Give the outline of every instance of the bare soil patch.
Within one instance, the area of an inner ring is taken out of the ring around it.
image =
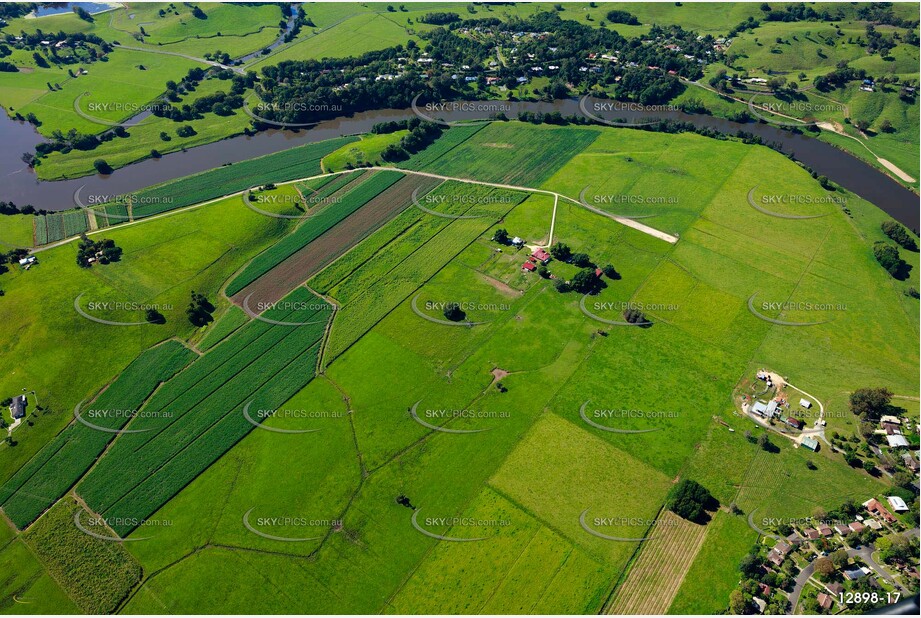
[[[250,307],[260,302],[269,303],[277,301],[307,280],[411,204],[411,195],[418,188],[421,193],[429,191],[442,181],[434,178],[412,175],[405,177],[272,269],[231,298],[234,303],[241,305],[243,300],[251,294]]]

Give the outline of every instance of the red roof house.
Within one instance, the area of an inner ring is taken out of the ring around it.
[[[532,253],[532,257],[545,264],[550,260],[551,256],[547,252],[540,248],[538,248]]]
[[[525,271],[535,271],[536,267],[534,263],[527,261],[522,264],[521,269]]]
[[[888,522],[892,523],[896,521],[896,518],[880,503],[875,499],[870,499],[862,505],[871,513],[882,518]]]

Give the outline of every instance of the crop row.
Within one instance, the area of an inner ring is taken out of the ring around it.
[[[221,417],[196,439],[194,446],[178,452],[151,475],[141,475],[142,482],[104,514],[106,518],[115,521],[148,517],[174,496],[200,473],[211,465],[254,428],[241,414],[242,400],[241,404],[234,407]],[[320,346],[318,342],[281,368],[272,368],[273,373],[265,372],[268,380],[260,390],[251,392],[245,399],[254,398],[253,409],[273,409],[280,406],[294,395],[313,379]],[[133,526],[127,524],[112,527],[117,533],[124,536],[132,532]]]
[[[316,313],[300,312],[293,319],[315,323],[299,326],[269,325],[259,321],[249,323],[201,358],[175,379],[164,386],[145,408],[157,412],[157,416],[140,419],[131,429],[152,429],[147,432],[120,436],[106,455],[78,487],[78,491],[96,511],[104,513],[122,502],[132,504],[149,491],[150,482],[144,479],[163,478],[158,472],[177,456],[191,457],[197,461],[210,461],[214,450],[206,438],[229,415],[241,416],[242,406],[267,384],[271,386],[281,379],[284,369],[307,350],[317,345],[322,336],[329,313],[329,305]],[[315,365],[299,367],[300,386],[313,378]],[[154,407],[154,398],[164,403],[163,407]],[[271,319],[282,319],[283,312],[279,311]],[[182,488],[170,485],[168,489],[174,493]],[[323,302],[311,295],[312,303]],[[194,475],[200,473],[205,468],[196,468]],[[138,511],[130,517],[142,517]],[[154,509],[160,505],[149,503]]]
[[[89,468],[113,437],[112,433],[96,430],[75,421],[48,443],[24,466],[0,488],[3,509],[17,527],[23,528],[32,522],[66,492]],[[120,429],[130,418],[124,411],[137,410],[158,384],[168,380],[190,362],[195,354],[176,341],[168,341],[163,344],[145,351],[136,359],[92,402],[82,406],[82,416],[93,424],[110,429]]]
[[[397,172],[385,171],[376,173],[347,192],[340,203],[333,204],[321,210],[314,216],[308,219],[298,228],[252,260],[237,277],[230,282],[227,289],[228,296],[235,294],[318,237],[329,229],[401,179],[403,175]]]
[[[140,204],[134,208],[133,214],[136,219],[209,200],[271,182],[278,183],[321,173],[320,161],[323,157],[348,143],[355,141],[355,137],[343,137],[307,145],[221,167],[142,190],[138,194]]]
[[[98,207],[94,209],[96,213],[95,216],[96,222],[99,229],[126,222],[128,221],[128,209],[126,204],[122,203],[117,203]]]
[[[204,336],[197,344],[197,348],[202,351],[207,351],[222,341],[233,332],[247,322],[248,318],[245,312],[235,305],[231,305],[230,307],[216,322],[209,326]]]
[[[227,359],[207,362],[220,348],[196,361],[186,372],[196,375],[190,380],[183,374],[163,387],[145,408],[150,414],[141,418],[130,429],[145,429],[144,433],[123,434],[79,488],[87,501],[100,511],[105,510],[117,497],[110,488],[129,484],[138,472],[152,470],[162,463],[162,453],[192,442],[197,434],[190,426],[198,422],[208,422],[228,393],[228,386],[247,385],[244,376],[255,371],[252,367],[256,361],[269,363],[294,341],[307,341],[308,345],[320,337],[326,322],[318,317],[319,324],[295,327],[272,325],[242,351]],[[123,458],[130,458],[132,464],[130,468],[123,466]],[[192,411],[202,410],[201,415]]]
[[[487,218],[455,220],[442,229],[427,242],[392,269],[386,273],[378,272],[379,276],[375,282],[366,284],[364,290],[343,306],[338,313],[329,344],[329,351],[324,362],[329,362],[343,352],[374,325],[408,297],[414,291],[432,277],[452,259],[493,224],[495,219]],[[501,211],[507,213],[515,204],[502,204]],[[500,207],[495,206],[497,216],[501,216]]]
[[[474,124],[462,126],[454,126],[442,134],[435,142],[413,156],[400,166],[406,169],[419,170],[424,168],[470,138],[482,129],[486,124]]]
[[[357,173],[349,173],[326,177],[303,183],[299,183],[297,186],[307,200],[313,200],[312,207],[322,204],[325,199],[331,196],[348,184],[361,177],[363,173],[359,172]],[[319,183],[320,180],[325,180],[325,182]]]
[[[348,304],[351,299],[362,293],[414,251],[425,245],[432,237],[446,227],[453,220],[424,213],[422,219],[414,226],[392,242],[373,259],[369,260],[333,289],[329,294],[343,304]],[[493,197],[517,201],[521,197],[505,191],[499,191],[485,186],[449,181],[439,186],[426,197],[445,199],[439,206],[430,205],[432,209],[453,215],[497,213],[496,204],[482,203]],[[484,217],[479,222],[491,222],[498,218],[498,214]],[[409,211],[421,213],[418,209],[412,207]],[[425,199],[420,198],[420,202],[425,203]]]
[[[38,245],[46,244],[81,234],[88,230],[88,222],[86,213],[81,209],[41,215],[35,218],[36,240]]]

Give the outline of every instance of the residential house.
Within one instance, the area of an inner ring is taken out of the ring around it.
[[[824,537],[830,537],[833,533],[832,529],[825,524],[821,524],[818,528],[819,533]]]
[[[524,271],[532,272],[536,270],[536,268],[535,264],[529,261],[527,261],[522,264],[521,269]]]
[[[902,455],[902,459],[907,468],[913,472],[919,472],[919,464],[910,453],[906,451]]]
[[[780,541],[768,552],[767,557],[768,561],[769,561],[779,567],[783,562],[788,553],[792,550],[792,546],[784,541]]]
[[[902,447],[907,448],[910,446],[908,441],[903,435],[899,434],[886,435],[887,442],[890,448],[900,448]]]
[[[898,496],[890,496],[886,498],[891,508],[898,513],[904,512],[908,512],[908,506],[902,498]]]
[[[820,534],[818,530],[809,528],[811,529],[809,529],[805,530],[806,537],[810,540],[817,540],[820,536]]]
[[[843,536],[845,536],[850,533],[850,529],[848,525],[842,524],[838,524],[833,527],[837,532]]]
[[[819,593],[817,596],[817,601],[820,607],[827,610],[831,609],[833,605],[833,599],[831,595],[824,593]]]
[[[13,420],[24,418],[27,404],[27,398],[23,395],[14,396],[10,405],[10,410]]]
[[[863,524],[855,521],[848,525],[849,529],[853,532],[861,532],[867,527]]]
[[[895,517],[878,501],[875,499],[871,499],[862,504],[867,510],[867,511],[878,517],[879,517],[886,521],[891,523],[897,521]],[[867,525],[873,528],[867,520]]]

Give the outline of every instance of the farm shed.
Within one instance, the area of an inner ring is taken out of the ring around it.
[[[811,402],[806,399],[802,398],[801,398],[799,402],[799,405],[804,408],[807,409],[811,408],[812,404]]]
[[[816,439],[809,437],[804,437],[801,442],[801,445],[806,448],[813,451],[818,451],[819,447],[819,443]]]

